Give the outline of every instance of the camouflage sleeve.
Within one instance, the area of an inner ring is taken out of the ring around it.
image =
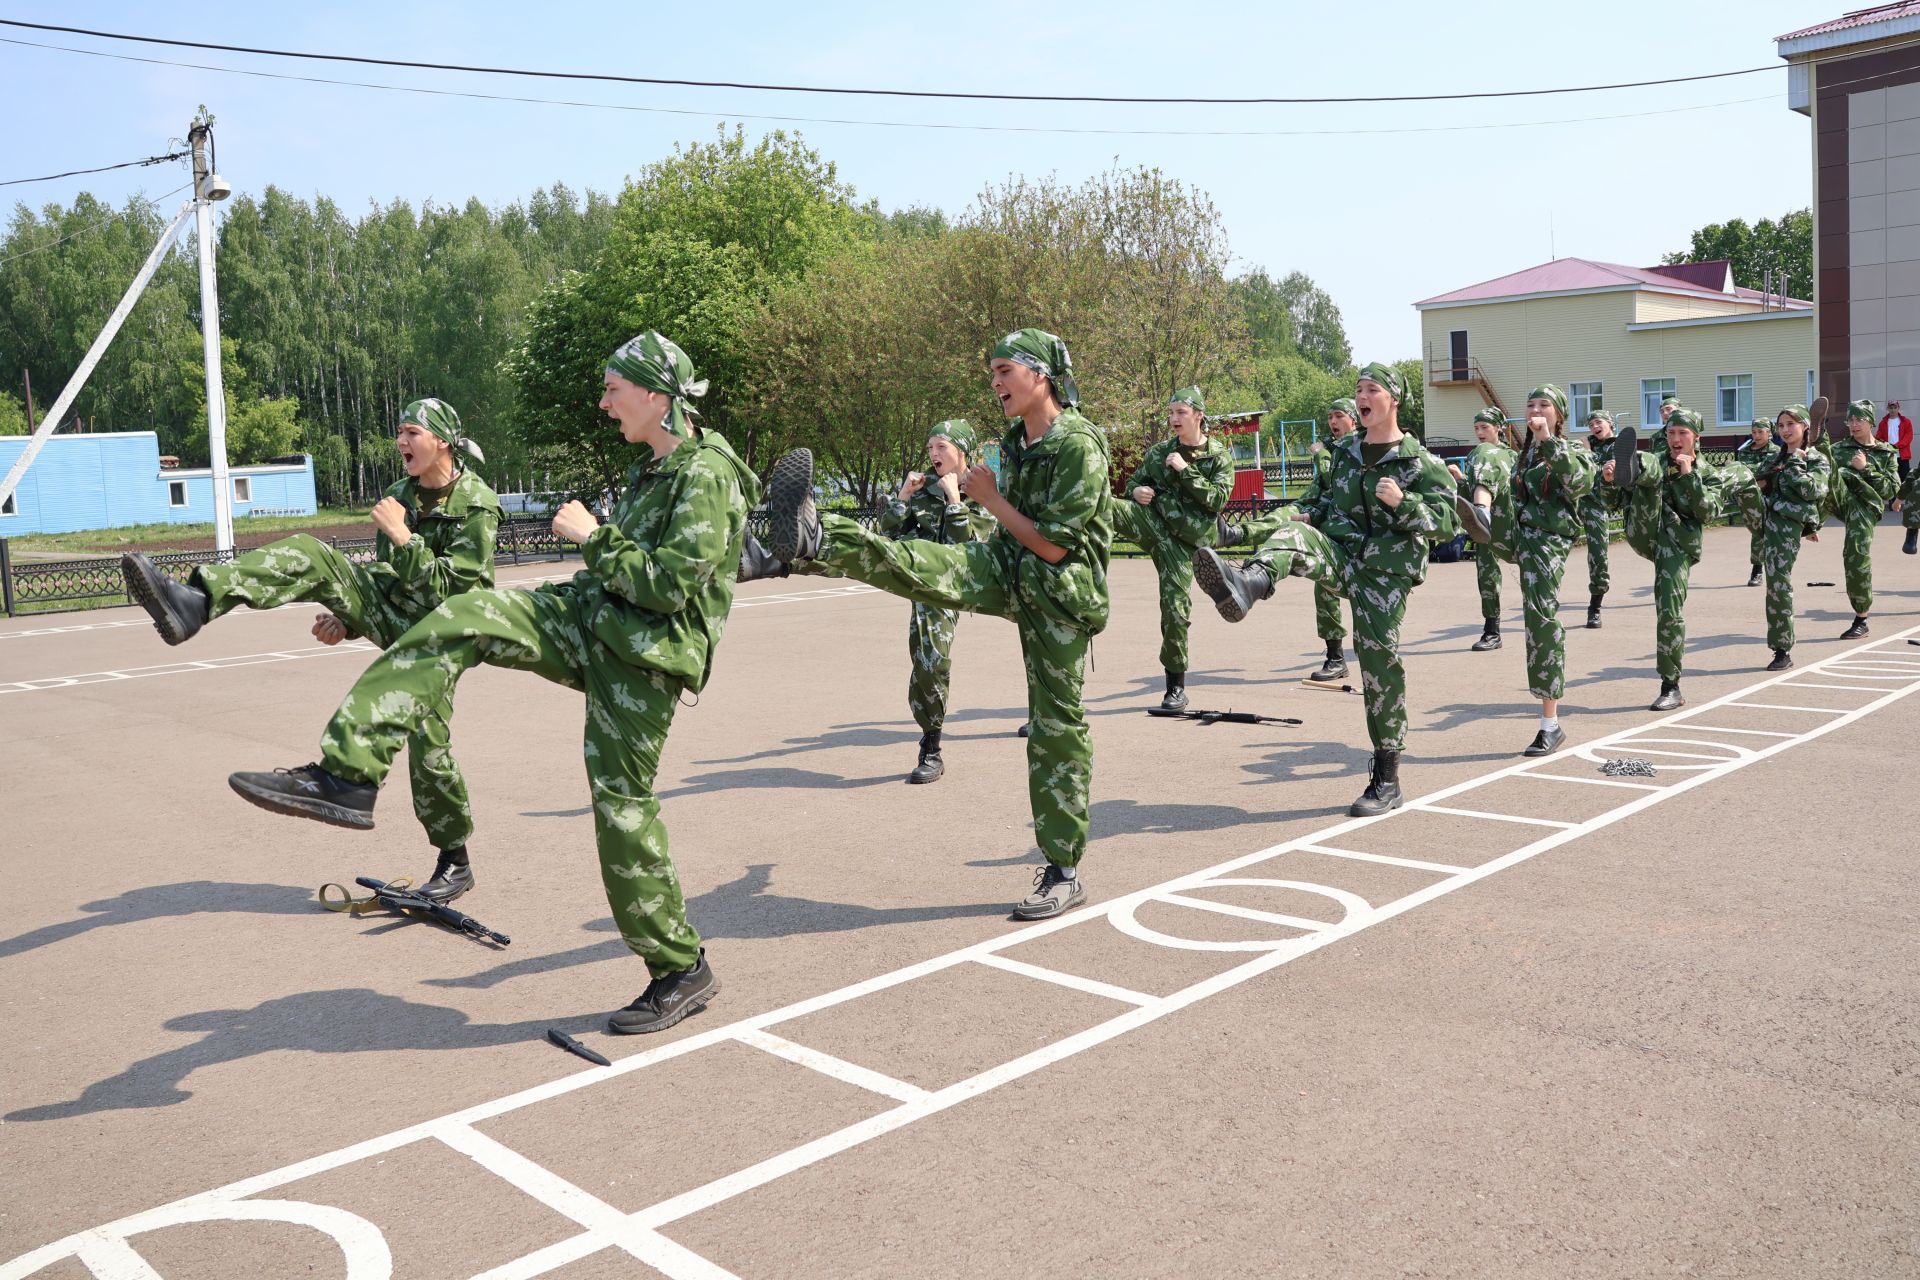
[[[909,512],[906,504],[896,495],[890,498],[879,518],[878,531],[897,540],[909,534]]]
[[[1900,482],[1897,468],[1896,453],[1891,449],[1875,451],[1872,457],[1874,465],[1870,470],[1875,473],[1874,488],[1876,506],[1883,509],[1895,497]]]
[[[494,581],[494,561],[499,512],[481,507],[473,507],[443,551],[437,555],[424,536],[417,533],[404,545],[393,549],[388,562],[394,582],[412,592],[444,599],[458,593],[491,587]]]
[[[1804,503],[1820,501],[1827,493],[1827,465],[1817,452],[1809,452],[1805,458],[1796,458],[1788,454],[1772,477],[1782,496],[1794,501]]]
[[[1051,475],[1045,508],[1033,515],[1037,534],[1051,543],[1073,553],[1087,551],[1087,526],[1095,522],[1109,497],[1107,460],[1093,440],[1078,432],[1071,433],[1062,442]]]
[[[736,478],[694,458],[681,470],[682,487],[655,546],[645,548],[612,522],[598,527],[582,546],[585,564],[607,591],[639,607],[662,615],[680,612],[695,593],[728,561],[730,513],[742,503]]]
[[[1149,447],[1130,476],[1125,486],[1125,492],[1130,495],[1133,490],[1144,485],[1148,485],[1152,483],[1149,473],[1149,465],[1153,456],[1153,448]]]
[[[1673,498],[1671,505],[1676,512],[1686,519],[1698,524],[1705,524],[1713,518],[1714,513],[1710,504],[1704,463],[1699,463],[1691,473],[1676,475],[1670,491]]]
[[[966,502],[945,506],[941,515],[941,541],[948,544],[958,544],[973,540],[973,525],[972,516]]]
[[[1422,459],[1413,487],[1405,493],[1399,507],[1391,508],[1390,525],[1397,532],[1426,534],[1431,540],[1442,541],[1450,539],[1458,532],[1455,502],[1456,492],[1452,478],[1436,457],[1427,453]]]
[[[1183,489],[1187,497],[1208,515],[1217,515],[1225,509],[1233,488],[1233,471],[1220,457],[1210,454],[1199,459],[1175,476],[1175,483]]]
[[[1577,499],[1592,490],[1598,469],[1590,450],[1581,445],[1554,437],[1543,444],[1541,451],[1551,477],[1569,497]]]

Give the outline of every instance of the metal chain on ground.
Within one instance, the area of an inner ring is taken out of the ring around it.
[[[1616,777],[1635,777],[1652,778],[1657,776],[1657,770],[1651,762],[1643,759],[1628,757],[1609,759],[1600,766],[1600,773]]]

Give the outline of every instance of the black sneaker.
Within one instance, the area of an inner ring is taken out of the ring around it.
[[[750,532],[744,538],[737,571],[737,582],[744,583],[767,578],[789,577],[790,567],[773,556]]]
[[[1194,554],[1193,565],[1196,582],[1215,604],[1219,613],[1226,621],[1237,622],[1244,619],[1254,603],[1272,595],[1273,582],[1267,570],[1251,561],[1237,567],[1229,564],[1211,548],[1201,548]]]
[[[1839,638],[1843,640],[1866,638],[1870,635],[1866,615],[1856,616],[1852,624]]]
[[[941,753],[940,733],[923,734],[920,744],[917,765],[906,778],[909,784],[929,784],[940,779],[944,773],[944,765]]]
[[[210,614],[210,600],[206,591],[196,584],[184,585],[168,577],[144,554],[130,553],[121,557],[122,574],[128,591],[134,601],[148,612],[162,638],[170,645],[183,644],[207,624]]]
[[[1782,671],[1790,669],[1793,665],[1790,650],[1782,649],[1773,650],[1773,656],[1771,662],[1767,665],[1766,670],[1771,671]]]
[[[1557,726],[1550,730],[1541,729],[1528,747],[1524,749],[1523,754],[1528,757],[1539,757],[1548,755],[1559,749],[1565,742],[1564,730]]]
[[[1013,917],[1020,920],[1039,920],[1057,916],[1081,903],[1085,897],[1085,891],[1077,875],[1071,879],[1065,877],[1058,866],[1050,862],[1035,874],[1035,889],[1012,909]]]
[[[1462,528],[1474,543],[1484,546],[1490,544],[1492,539],[1492,516],[1489,508],[1471,503],[1465,494],[1456,495],[1456,511]]]
[[[270,772],[236,772],[229,777],[230,787],[243,798],[263,809],[356,829],[374,828],[373,811],[379,788],[370,784],[352,782],[335,776],[314,762],[292,769],[276,769]]]
[[[415,890],[420,896],[439,903],[450,903],[470,891],[476,884],[470,861],[453,862],[453,855],[457,853],[464,857],[465,851],[463,846],[460,850],[441,851],[432,876]]]
[[[1640,460],[1637,445],[1637,430],[1632,427],[1624,427],[1619,429],[1615,439],[1612,460],[1614,464],[1613,485],[1620,489],[1630,489],[1634,487],[1640,475]]]
[[[781,457],[775,464],[768,486],[769,531],[766,547],[775,559],[784,564],[811,559],[818,555],[821,543],[821,529],[813,498],[813,457],[809,449],[798,448]]]
[[[1482,636],[1471,647],[1472,652],[1485,652],[1501,649],[1503,642],[1501,632],[1497,620],[1486,621]]]
[[[653,978],[644,992],[629,1005],[611,1015],[608,1022],[609,1031],[621,1034],[642,1034],[660,1031],[672,1027],[689,1015],[705,1007],[720,990],[720,985],[706,958],[703,946],[695,965],[688,969]]]
[[[1761,584],[1763,571],[1761,566],[1757,565],[1752,565],[1749,579],[1746,584],[1750,588]]]

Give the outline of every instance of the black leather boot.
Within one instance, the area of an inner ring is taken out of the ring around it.
[[[1271,596],[1275,585],[1268,570],[1256,562],[1250,561],[1233,566],[1211,548],[1200,548],[1193,557],[1195,580],[1216,605],[1221,617],[1230,622],[1238,622],[1246,616],[1254,604]]]
[[[1587,629],[1602,629],[1601,611],[1605,593],[1603,592],[1591,596],[1587,614],[1586,625]]]
[[[810,560],[817,556],[821,547],[822,531],[813,498],[813,458],[810,449],[798,448],[781,457],[775,464],[768,488],[769,530],[767,549],[778,562],[789,565],[798,560]]]
[[[924,733],[920,741],[917,765],[906,780],[911,784],[926,784],[934,782],[943,776],[944,765],[941,753],[941,733],[937,732]]]
[[[1189,704],[1188,698],[1184,685],[1184,673],[1167,670],[1165,674],[1165,692],[1160,707],[1166,711],[1185,711]]]
[[[1678,680],[1663,680],[1659,694],[1649,707],[1649,711],[1670,711],[1678,709],[1686,705],[1686,700],[1681,693]]]
[[[196,580],[184,585],[168,577],[144,554],[130,553],[122,556],[121,562],[124,581],[131,598],[149,613],[158,632],[169,645],[181,645],[205,626],[210,617],[210,596]]]
[[[1309,675],[1309,681],[1324,683],[1336,681],[1346,676],[1349,669],[1344,658],[1342,640],[1329,638],[1326,642],[1326,654],[1323,663],[1319,669]]]
[[[1398,779],[1399,751],[1377,750],[1373,756],[1368,787],[1349,809],[1350,816],[1363,817],[1385,813],[1401,806],[1403,798]]]
[[[1502,647],[1502,639],[1499,619],[1495,616],[1484,620],[1483,634],[1470,648],[1475,652],[1482,652],[1496,650]]]

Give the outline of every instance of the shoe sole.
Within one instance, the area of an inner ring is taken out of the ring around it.
[[[242,798],[260,808],[283,815],[301,817],[331,825],[356,830],[371,830],[375,824],[372,817],[328,802],[288,796],[281,792],[256,789],[236,776],[229,777],[230,788]]]
[[[1344,665],[1336,669],[1331,670],[1324,668],[1310,674],[1307,678],[1310,682],[1319,683],[1329,683],[1343,679],[1347,676],[1348,670]]]
[[[782,456],[775,464],[768,486],[769,525],[767,551],[783,564],[791,564],[799,554],[805,506],[812,498],[813,478],[813,457],[809,449],[801,448]]]
[[[1531,747],[1523,750],[1523,756],[1530,758],[1541,758],[1554,754],[1564,746],[1564,742],[1545,749],[1537,750]]]
[[[1474,652],[1487,652],[1499,650],[1504,646],[1499,642],[1489,644],[1481,642],[1476,642],[1470,649]]]
[[[1632,488],[1636,483],[1640,468],[1640,461],[1637,446],[1637,434],[1634,428],[1623,428],[1616,438],[1612,459],[1615,464],[1614,487],[1621,489]]]
[[[1376,816],[1401,808],[1404,802],[1403,797],[1397,797],[1383,808],[1377,810],[1365,807],[1358,801],[1354,802],[1349,808],[1348,813],[1350,817],[1367,817]]]
[[[1193,563],[1195,581],[1214,603],[1221,616],[1228,622],[1239,622],[1246,617],[1248,610],[1242,605],[1224,577],[1222,560],[1211,548],[1203,548],[1196,553]]]
[[[444,894],[426,892],[422,890],[416,890],[422,897],[437,904],[444,905],[449,904],[463,897],[473,889],[476,882],[470,881],[451,892]]]
[[[1603,625],[1599,619],[1595,618],[1590,618],[1585,625],[1586,629],[1602,629]]]
[[[177,646],[189,639],[183,623],[167,605],[159,585],[152,579],[160,572],[147,561],[124,557],[121,566],[126,587],[133,600],[148,613],[159,635],[169,646]]]
[[[1683,697],[1671,705],[1667,706],[1660,705],[1657,700],[1655,704],[1650,704],[1649,711],[1658,712],[1677,710],[1683,708],[1687,705],[1687,701]]]
[[[1483,522],[1478,511],[1471,504],[1464,495],[1456,495],[1456,513],[1462,527],[1475,544],[1485,546],[1492,542],[1492,528]]]
[[[622,1026],[610,1018],[607,1025],[610,1032],[625,1035],[648,1034],[669,1029],[690,1016],[704,1009],[722,989],[716,976],[711,986],[704,992],[687,1000],[680,1009],[662,1020],[643,1026]]]
[[[916,773],[910,773],[906,779],[907,783],[911,785],[927,785],[939,781],[944,775],[944,770],[929,776],[921,776]]]
[[[1065,904],[1056,906],[1051,899],[1044,908],[1027,908],[1022,904],[1017,904],[1012,910],[1012,918],[1021,921],[1033,921],[1054,918],[1063,914],[1086,901],[1087,897],[1086,891],[1074,881],[1075,891]]]

